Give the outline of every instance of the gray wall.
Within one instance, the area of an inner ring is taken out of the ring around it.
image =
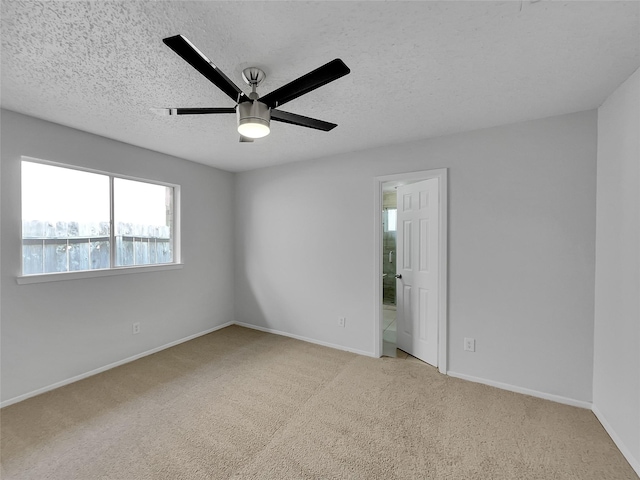
[[[1,306],[2,400],[5,401],[231,321],[234,317],[232,250],[233,221],[232,208],[233,174],[3,110],[1,121]],[[17,285],[16,276],[21,270],[20,245],[20,159],[21,155],[127,175],[178,184],[182,187],[182,248],[184,268],[176,270],[24,285]],[[132,336],[133,321],[141,321],[142,334]]]
[[[374,350],[374,211],[374,176],[447,167],[450,179],[449,218],[449,369],[453,372],[582,401],[592,400],[596,137],[596,111],[585,112],[253,171],[235,175],[9,112],[2,112],[2,363],[3,399],[9,399],[230,321],[244,322],[371,354]],[[18,286],[14,279],[20,268],[19,159],[20,154],[182,185],[184,268],[180,270]],[[476,337],[476,353],[463,352],[462,341],[465,336]],[[131,322],[142,320],[142,335],[131,336]],[[346,329],[336,326],[340,316],[347,317]],[[211,222],[195,228],[204,214]]]
[[[640,236],[640,70],[638,70],[603,103],[598,112],[597,221],[596,245],[595,337],[593,402],[595,411],[629,461],[640,475]]]
[[[594,264],[595,260],[596,111],[590,111],[326,158],[241,173],[236,176],[236,238],[236,320],[368,353],[374,352],[374,210],[374,176],[449,167],[449,371],[589,403],[592,397]],[[463,337],[476,338],[476,353],[463,352]],[[336,325],[340,316],[347,316],[346,329]]]

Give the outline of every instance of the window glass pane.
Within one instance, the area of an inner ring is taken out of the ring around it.
[[[115,262],[117,266],[141,265],[150,264],[169,263],[173,262],[173,188],[144,182],[114,178],[114,216],[116,249],[115,256]]]
[[[397,229],[397,209],[389,209],[388,212],[388,231],[396,231]]]
[[[110,268],[109,243],[110,232],[109,176],[54,166],[22,161],[22,263],[23,275]]]

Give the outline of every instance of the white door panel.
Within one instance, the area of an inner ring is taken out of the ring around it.
[[[438,350],[438,328],[439,230],[439,180],[434,178],[404,186],[398,187],[398,215],[397,246],[398,260],[396,274],[401,276],[397,281],[397,347],[432,365],[437,366]]]

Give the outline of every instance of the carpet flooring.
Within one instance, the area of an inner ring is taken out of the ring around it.
[[[447,377],[412,357],[374,359],[253,330],[232,326],[64,387],[1,409],[1,471],[3,479],[125,479],[540,479],[621,480],[638,478],[590,411]]]

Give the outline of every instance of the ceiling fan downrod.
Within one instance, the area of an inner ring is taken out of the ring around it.
[[[238,131],[242,136],[254,139],[264,137],[270,133],[270,108],[265,104],[259,101],[259,96],[256,90],[257,86],[265,79],[266,75],[262,70],[256,67],[250,67],[243,70],[242,75],[244,81],[250,86],[252,90],[248,97],[253,101],[239,103],[237,107]]]

